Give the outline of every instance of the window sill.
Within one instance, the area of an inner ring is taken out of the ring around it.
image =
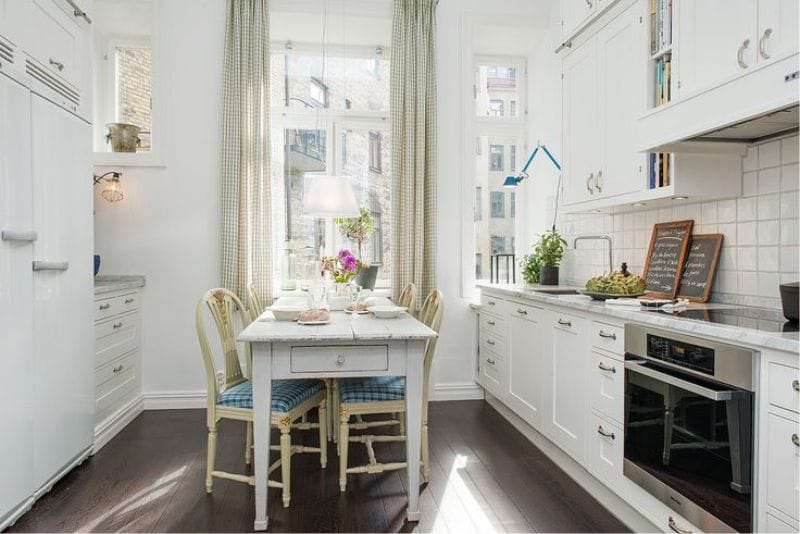
[[[307,296],[308,292],[298,289],[296,290],[278,290],[274,291],[273,295],[275,299],[283,297],[302,297]],[[368,296],[392,298],[392,292],[390,288],[384,287],[378,287],[371,292]]]
[[[122,167],[167,167],[158,154],[143,152],[133,153],[111,152],[93,152],[93,165],[103,167],[113,166]]]

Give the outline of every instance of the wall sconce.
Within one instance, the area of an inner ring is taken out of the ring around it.
[[[120,182],[121,172],[111,171],[98,176],[99,175],[93,175],[93,182],[95,186],[105,181],[101,194],[102,198],[109,202],[114,202],[121,201],[124,197]]]

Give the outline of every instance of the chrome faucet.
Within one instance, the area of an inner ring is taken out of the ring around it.
[[[578,241],[583,240],[604,240],[608,242],[608,253],[609,269],[609,273],[613,272],[613,261],[612,254],[613,242],[611,236],[607,235],[584,235],[580,236],[577,236],[574,240],[573,246],[576,250]]]

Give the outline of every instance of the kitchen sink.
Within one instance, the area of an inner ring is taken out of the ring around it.
[[[537,292],[548,294],[557,295],[576,295],[580,293],[576,289],[559,287],[548,288],[540,287],[536,288],[532,288],[532,291]]]

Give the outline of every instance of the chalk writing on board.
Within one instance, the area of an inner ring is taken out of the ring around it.
[[[645,278],[647,290],[673,297],[676,292],[681,269],[686,253],[690,233],[694,221],[679,221],[681,222],[656,224],[654,227],[647,259]]]
[[[723,238],[722,234],[709,234],[705,235],[693,235],[680,281],[678,297],[704,302],[708,299],[716,270]]]

